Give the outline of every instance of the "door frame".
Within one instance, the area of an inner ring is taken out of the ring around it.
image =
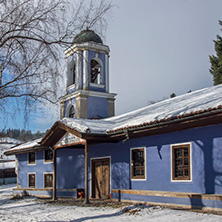
[[[96,160],[109,159],[110,175],[110,180],[109,189],[109,193],[111,193],[111,156],[103,156],[101,157],[96,157],[90,158],[90,197],[92,197],[93,190],[92,192],[93,185],[92,170],[93,170],[92,163],[95,159]]]

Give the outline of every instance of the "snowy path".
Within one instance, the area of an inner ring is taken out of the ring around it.
[[[131,212],[134,210],[138,212],[135,214],[124,213],[122,208],[98,207],[88,207],[70,206],[66,206],[40,202],[34,198],[17,199],[15,200],[11,199],[12,197],[12,185],[7,185],[5,186],[0,186],[0,221],[45,221],[71,221],[75,222],[90,221],[109,221],[122,222],[153,221],[151,222],[159,221],[164,222],[171,221],[212,221],[210,222],[218,221],[222,221],[222,216],[217,215],[205,214],[200,213],[166,209],[158,207],[134,208]]]

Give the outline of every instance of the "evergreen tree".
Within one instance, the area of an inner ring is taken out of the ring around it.
[[[210,61],[211,65],[210,72],[213,76],[214,85],[217,85],[222,83],[222,37],[218,35],[217,36],[217,40],[214,40],[214,45],[216,53],[216,55],[214,55],[210,56]],[[222,21],[219,21],[219,24],[222,28]],[[222,32],[222,29],[221,30]]]
[[[170,96],[170,98],[172,98],[176,97],[176,94],[174,93],[173,92]]]

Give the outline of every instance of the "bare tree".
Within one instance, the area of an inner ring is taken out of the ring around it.
[[[57,101],[61,76],[64,69],[64,57],[63,50],[72,44],[72,41],[75,35],[86,28],[93,29],[102,34],[107,25],[107,19],[112,7],[112,3],[106,0],[81,0],[77,1],[59,0],[0,0],[0,112],[7,112],[9,101],[17,102],[16,109],[21,108],[21,104],[25,107],[26,113],[36,107],[36,104],[47,102],[54,103]]]

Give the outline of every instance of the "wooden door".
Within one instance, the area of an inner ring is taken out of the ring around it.
[[[92,160],[92,196],[93,198],[97,198],[104,199],[109,198],[110,188],[110,159],[108,158],[104,158],[106,159],[102,159]]]

